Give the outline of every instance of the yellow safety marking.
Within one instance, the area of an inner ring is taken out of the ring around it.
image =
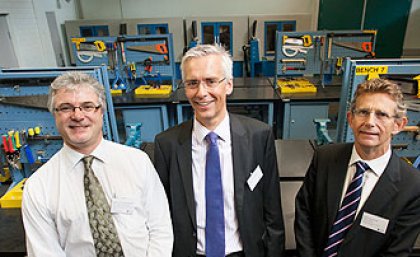
[[[420,75],[417,76],[412,79],[417,80],[417,84],[418,82],[417,87],[417,98],[420,98]]]
[[[378,73],[369,73],[367,79],[368,80],[370,80],[380,78]]]
[[[370,73],[379,74],[387,74],[388,72],[388,66],[357,66],[356,69],[356,75],[369,75]]]

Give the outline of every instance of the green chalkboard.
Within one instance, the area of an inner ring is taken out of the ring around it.
[[[363,27],[361,23],[362,21],[364,0],[320,0],[318,23],[318,30],[347,30],[374,29],[378,31],[376,42],[376,57],[397,58],[401,57],[406,29],[409,14],[411,8],[412,0],[366,0],[366,8]]]
[[[318,25],[318,30],[360,30],[361,26],[361,22],[363,10],[363,0],[320,0],[319,10]]]
[[[367,0],[364,28],[367,29],[374,28],[378,30],[376,42],[376,57],[397,58],[402,56],[403,46],[408,18],[410,12],[412,0]]]

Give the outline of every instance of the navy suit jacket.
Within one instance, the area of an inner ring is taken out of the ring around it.
[[[387,166],[364,205],[358,214],[352,226],[339,250],[338,257],[360,257],[397,256],[409,256],[420,229],[420,172],[409,165],[393,153]],[[311,164],[306,175],[304,182],[296,198],[295,234],[298,252],[300,257],[316,257],[321,256],[341,201],[341,197],[348,164],[351,156],[353,144],[336,144],[322,147],[316,150]],[[364,213],[373,214],[389,220],[386,232],[382,233],[360,226],[361,220]]]
[[[278,175],[274,139],[271,128],[266,124],[248,117],[230,114],[230,120],[234,179],[235,205],[239,226],[239,232],[243,245],[245,257],[275,257],[282,256],[284,247],[284,228],[281,207]],[[168,197],[174,230],[174,242],[173,257],[179,257],[196,256],[197,239],[196,210],[193,188],[192,165],[192,121],[190,120],[159,134],[155,140],[155,167],[161,179]],[[252,192],[249,188],[247,182],[250,175],[259,164],[264,175]]]

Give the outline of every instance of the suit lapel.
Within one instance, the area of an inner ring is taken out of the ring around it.
[[[192,172],[192,121],[190,120],[181,127],[182,133],[180,133],[177,157],[178,157],[178,164],[182,182],[185,193],[187,205],[192,221],[195,230],[196,228],[196,212],[195,208],[194,199]]]
[[[243,206],[244,188],[246,184],[246,180],[249,175],[250,168],[248,162],[249,164],[249,158],[244,158],[244,156],[249,156],[250,146],[246,132],[243,125],[235,115],[230,114],[230,129],[231,133],[233,162],[234,184],[234,192],[236,211],[238,216],[238,220],[241,221]]]
[[[332,161],[330,165],[327,166],[328,170],[327,194],[328,200],[328,220],[329,228],[331,228],[337,214],[341,201],[342,192],[345,179],[347,172],[348,165],[351,155],[352,148],[352,144],[346,144],[344,150],[339,152]],[[345,156],[345,159],[342,157]]]
[[[399,172],[400,168],[398,159],[399,157],[393,154],[388,164],[383,173],[379,179],[373,190],[358,214],[354,222],[352,227],[346,236],[345,243],[350,241],[357,233],[361,228],[360,224],[363,213],[366,212],[380,216],[383,210],[389,208],[390,202],[393,201],[394,197],[398,192],[398,187],[397,189],[396,183],[400,180],[400,176]]]

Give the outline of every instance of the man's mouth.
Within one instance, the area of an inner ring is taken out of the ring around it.
[[[370,135],[375,136],[379,134],[375,132],[365,131],[360,131],[361,134]]]
[[[202,106],[207,106],[213,102],[211,101],[206,101],[204,102],[195,102],[197,105]]]

